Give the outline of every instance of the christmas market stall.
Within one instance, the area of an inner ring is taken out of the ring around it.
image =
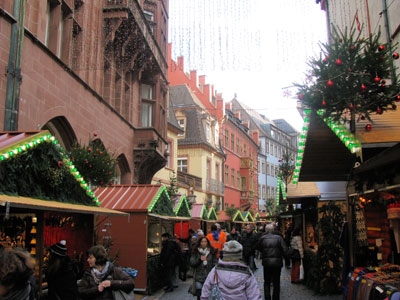
[[[95,190],[95,194],[101,203],[102,207],[114,210],[114,209],[128,213],[130,218],[112,217],[103,220],[104,225],[102,229],[99,228],[98,233],[101,238],[112,241],[111,253],[118,256],[118,265],[131,268],[138,270],[138,275],[135,281],[135,290],[146,291],[150,294],[162,287],[163,281],[163,275],[160,271],[159,257],[161,250],[161,235],[166,232],[174,236],[175,222],[182,220],[188,221],[189,217],[177,217],[173,210],[173,206],[166,189],[164,185],[144,185],[114,185],[105,187],[101,187]],[[183,201],[177,212],[184,211],[186,205]]]
[[[0,132],[0,244],[6,248],[21,247],[29,251],[36,260],[37,264],[35,275],[39,288],[39,294],[46,285],[45,273],[48,251],[50,246],[62,240],[67,241],[68,255],[83,267],[86,260],[85,253],[94,244],[94,215],[116,215],[127,216],[127,214],[99,207],[97,199],[82,176],[54,137],[47,131],[33,131],[31,132]]]
[[[192,203],[191,214],[192,218],[189,222],[189,227],[193,229],[195,232],[199,229],[201,229],[205,234],[207,228],[206,224],[207,216],[207,209],[205,205],[206,204],[202,204],[194,203],[193,205]]]

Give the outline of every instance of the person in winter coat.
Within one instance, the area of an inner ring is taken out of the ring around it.
[[[0,257],[0,300],[35,300],[33,290],[30,283],[30,279],[33,273],[34,266],[34,262],[31,256],[25,251],[21,249],[14,249],[10,250],[1,250]]]
[[[282,260],[283,256],[288,253],[288,248],[280,232],[276,230],[275,225],[271,223],[266,226],[265,232],[260,238],[257,247],[261,253],[264,277],[264,288],[265,300],[271,300],[271,295],[270,286],[272,281],[273,287],[273,300],[280,300],[280,281],[281,269],[283,265]]]
[[[78,296],[77,281],[77,274],[75,273],[73,263],[67,254],[66,240],[63,240],[55,244],[50,247],[50,255],[48,263],[48,267],[46,276],[48,284],[48,299],[67,300],[76,300]]]
[[[176,240],[172,239],[170,233],[162,233],[162,249],[160,255],[160,261],[161,267],[165,275],[166,285],[165,290],[168,292],[172,292],[174,288],[173,281],[175,277],[175,270],[176,266],[180,266],[182,263],[182,253],[180,247],[176,241]]]
[[[237,242],[242,243],[241,238],[241,236],[236,227],[237,226],[233,226],[230,233],[227,237],[227,241],[234,240],[239,241]]]
[[[241,244],[236,241],[229,241],[224,245],[223,252],[224,254],[223,259],[218,261],[218,263],[211,271],[208,275],[203,287],[201,297],[204,300],[209,298],[213,284],[217,283],[221,293],[222,299],[237,300],[263,300],[259,290],[256,278],[248,266],[241,261],[243,248]]]
[[[97,245],[88,250],[88,257],[89,269],[85,271],[82,279],[78,285],[79,296],[84,300],[114,300],[112,292],[114,290],[121,290],[129,294],[134,288],[134,284],[133,279],[120,269],[107,260],[107,253],[104,247],[100,245]]]
[[[258,239],[256,233],[254,233],[253,228],[251,225],[246,225],[246,228],[242,235],[243,255],[243,261],[250,267],[253,272],[255,271],[255,262],[254,264],[255,251],[257,244]]]
[[[300,233],[300,229],[298,227],[293,230],[293,232],[290,244],[291,248],[295,251],[298,251],[299,255],[298,257],[294,256],[294,258],[292,255],[291,283],[298,283],[301,281],[300,278],[300,270],[301,260],[303,259],[304,255],[302,240]]]
[[[193,284],[190,290],[193,295],[197,297],[198,300],[200,299],[201,291],[203,285],[206,279],[208,274],[217,262],[217,249],[212,247],[209,241],[206,237],[201,237],[197,242],[193,248],[193,251],[190,260],[190,264],[194,271],[194,277]]]
[[[214,248],[218,249],[218,252],[217,257],[219,258],[224,245],[226,241],[226,234],[224,231],[223,232],[219,223],[218,223],[211,225],[211,233],[208,234],[207,237],[211,244]]]

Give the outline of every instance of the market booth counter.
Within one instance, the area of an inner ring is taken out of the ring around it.
[[[113,186],[102,187],[95,190],[95,194],[101,203],[102,207],[114,210],[118,210],[129,214],[129,218],[111,217],[103,220],[104,228],[99,228],[98,233],[101,238],[112,241],[112,247],[111,252],[114,254],[118,253],[118,265],[126,267],[130,267],[138,270],[138,275],[135,281],[135,290],[142,291],[146,291],[150,294],[162,287],[163,279],[163,275],[160,271],[159,266],[159,255],[161,252],[161,235],[166,232],[173,235],[176,222],[185,221],[189,221],[189,217],[176,216],[173,210],[173,206],[165,187],[161,185],[111,185]],[[185,208],[186,205],[183,201],[180,208]],[[182,211],[179,208],[177,212]]]
[[[7,174],[0,179],[0,243],[6,248],[21,247],[27,250],[35,258],[37,263],[35,273],[40,295],[45,285],[45,272],[48,250],[51,245],[62,240],[66,240],[69,256],[84,265],[86,251],[93,246],[94,232],[94,215],[116,215],[127,216],[127,214],[99,207],[96,204],[96,200],[84,180],[75,167],[59,146],[56,139],[50,135],[48,131],[34,131],[30,132],[8,132],[0,133],[0,174]]]

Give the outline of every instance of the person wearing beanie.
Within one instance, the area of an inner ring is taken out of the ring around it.
[[[258,250],[261,252],[264,277],[264,292],[265,300],[271,300],[271,295],[270,286],[272,281],[273,289],[273,293],[272,300],[280,300],[280,281],[281,269],[283,265],[282,260],[284,255],[287,255],[288,251],[288,248],[280,232],[276,230],[275,224],[271,223],[266,226],[265,233],[261,236],[257,245]]]
[[[49,247],[50,256],[49,257],[48,264],[46,272],[46,277],[48,285],[48,299],[67,300],[76,300],[78,296],[77,281],[77,275],[75,271],[73,263],[67,254],[67,249],[66,242],[67,241],[63,240]]]
[[[223,249],[223,259],[218,261],[218,263],[211,271],[208,275],[202,290],[201,299],[205,300],[209,298],[213,284],[217,284],[223,299],[238,300],[263,300],[259,290],[256,278],[250,268],[242,262],[243,248],[241,244],[234,240],[232,240],[225,243]]]

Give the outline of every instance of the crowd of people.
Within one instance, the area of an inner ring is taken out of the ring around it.
[[[264,292],[266,300],[280,300],[280,277],[284,258],[286,267],[291,267],[291,283],[300,283],[300,268],[304,253],[299,227],[289,230],[284,238],[273,222],[257,229],[247,224],[241,234],[235,225],[227,235],[218,223],[212,225],[210,233],[205,236],[202,230],[190,230],[187,238],[174,237],[167,233],[162,234],[162,249],[160,255],[160,267],[165,277],[165,289],[168,293],[178,286],[174,282],[177,265],[179,269],[179,278],[185,281],[189,268],[194,281],[188,292],[199,299],[209,299],[210,295],[216,297],[243,300],[247,299],[255,300],[262,299],[254,273],[256,269],[255,256],[262,260],[264,279]],[[65,241],[61,241],[49,247],[49,255],[45,271],[46,281],[48,285],[48,299],[63,300],[75,300],[122,299],[130,293],[133,299],[134,280],[108,260],[106,248],[98,244],[87,251],[89,269],[81,273],[76,267],[76,263],[67,256],[67,246]],[[21,249],[2,249],[0,251],[0,300],[35,300],[37,289],[33,275],[35,264],[29,253]],[[188,250],[184,256],[178,241],[186,243]]]
[[[188,292],[199,299],[209,299],[210,294],[215,292],[215,286],[218,286],[218,291],[223,298],[227,296],[231,299],[262,299],[254,275],[256,268],[255,257],[262,259],[264,278],[264,292],[266,300],[280,300],[280,278],[283,261],[288,269],[292,264],[291,277],[292,283],[297,283],[301,281],[300,274],[300,266],[304,254],[299,228],[290,229],[286,233],[285,238],[274,223],[268,224],[264,227],[255,228],[249,224],[240,233],[237,227],[233,226],[229,234],[223,231],[219,223],[211,225],[211,232],[205,236],[201,230],[195,231],[190,229],[188,238],[173,237],[166,233],[163,239],[163,245],[161,253],[161,266],[166,269],[164,274],[168,274],[165,288],[168,293],[176,287],[171,281],[175,273],[175,269],[179,264],[179,270],[191,270],[193,281]],[[179,252],[180,247],[178,241],[188,244],[189,251],[186,256]],[[171,258],[171,255],[176,255],[176,258]]]

